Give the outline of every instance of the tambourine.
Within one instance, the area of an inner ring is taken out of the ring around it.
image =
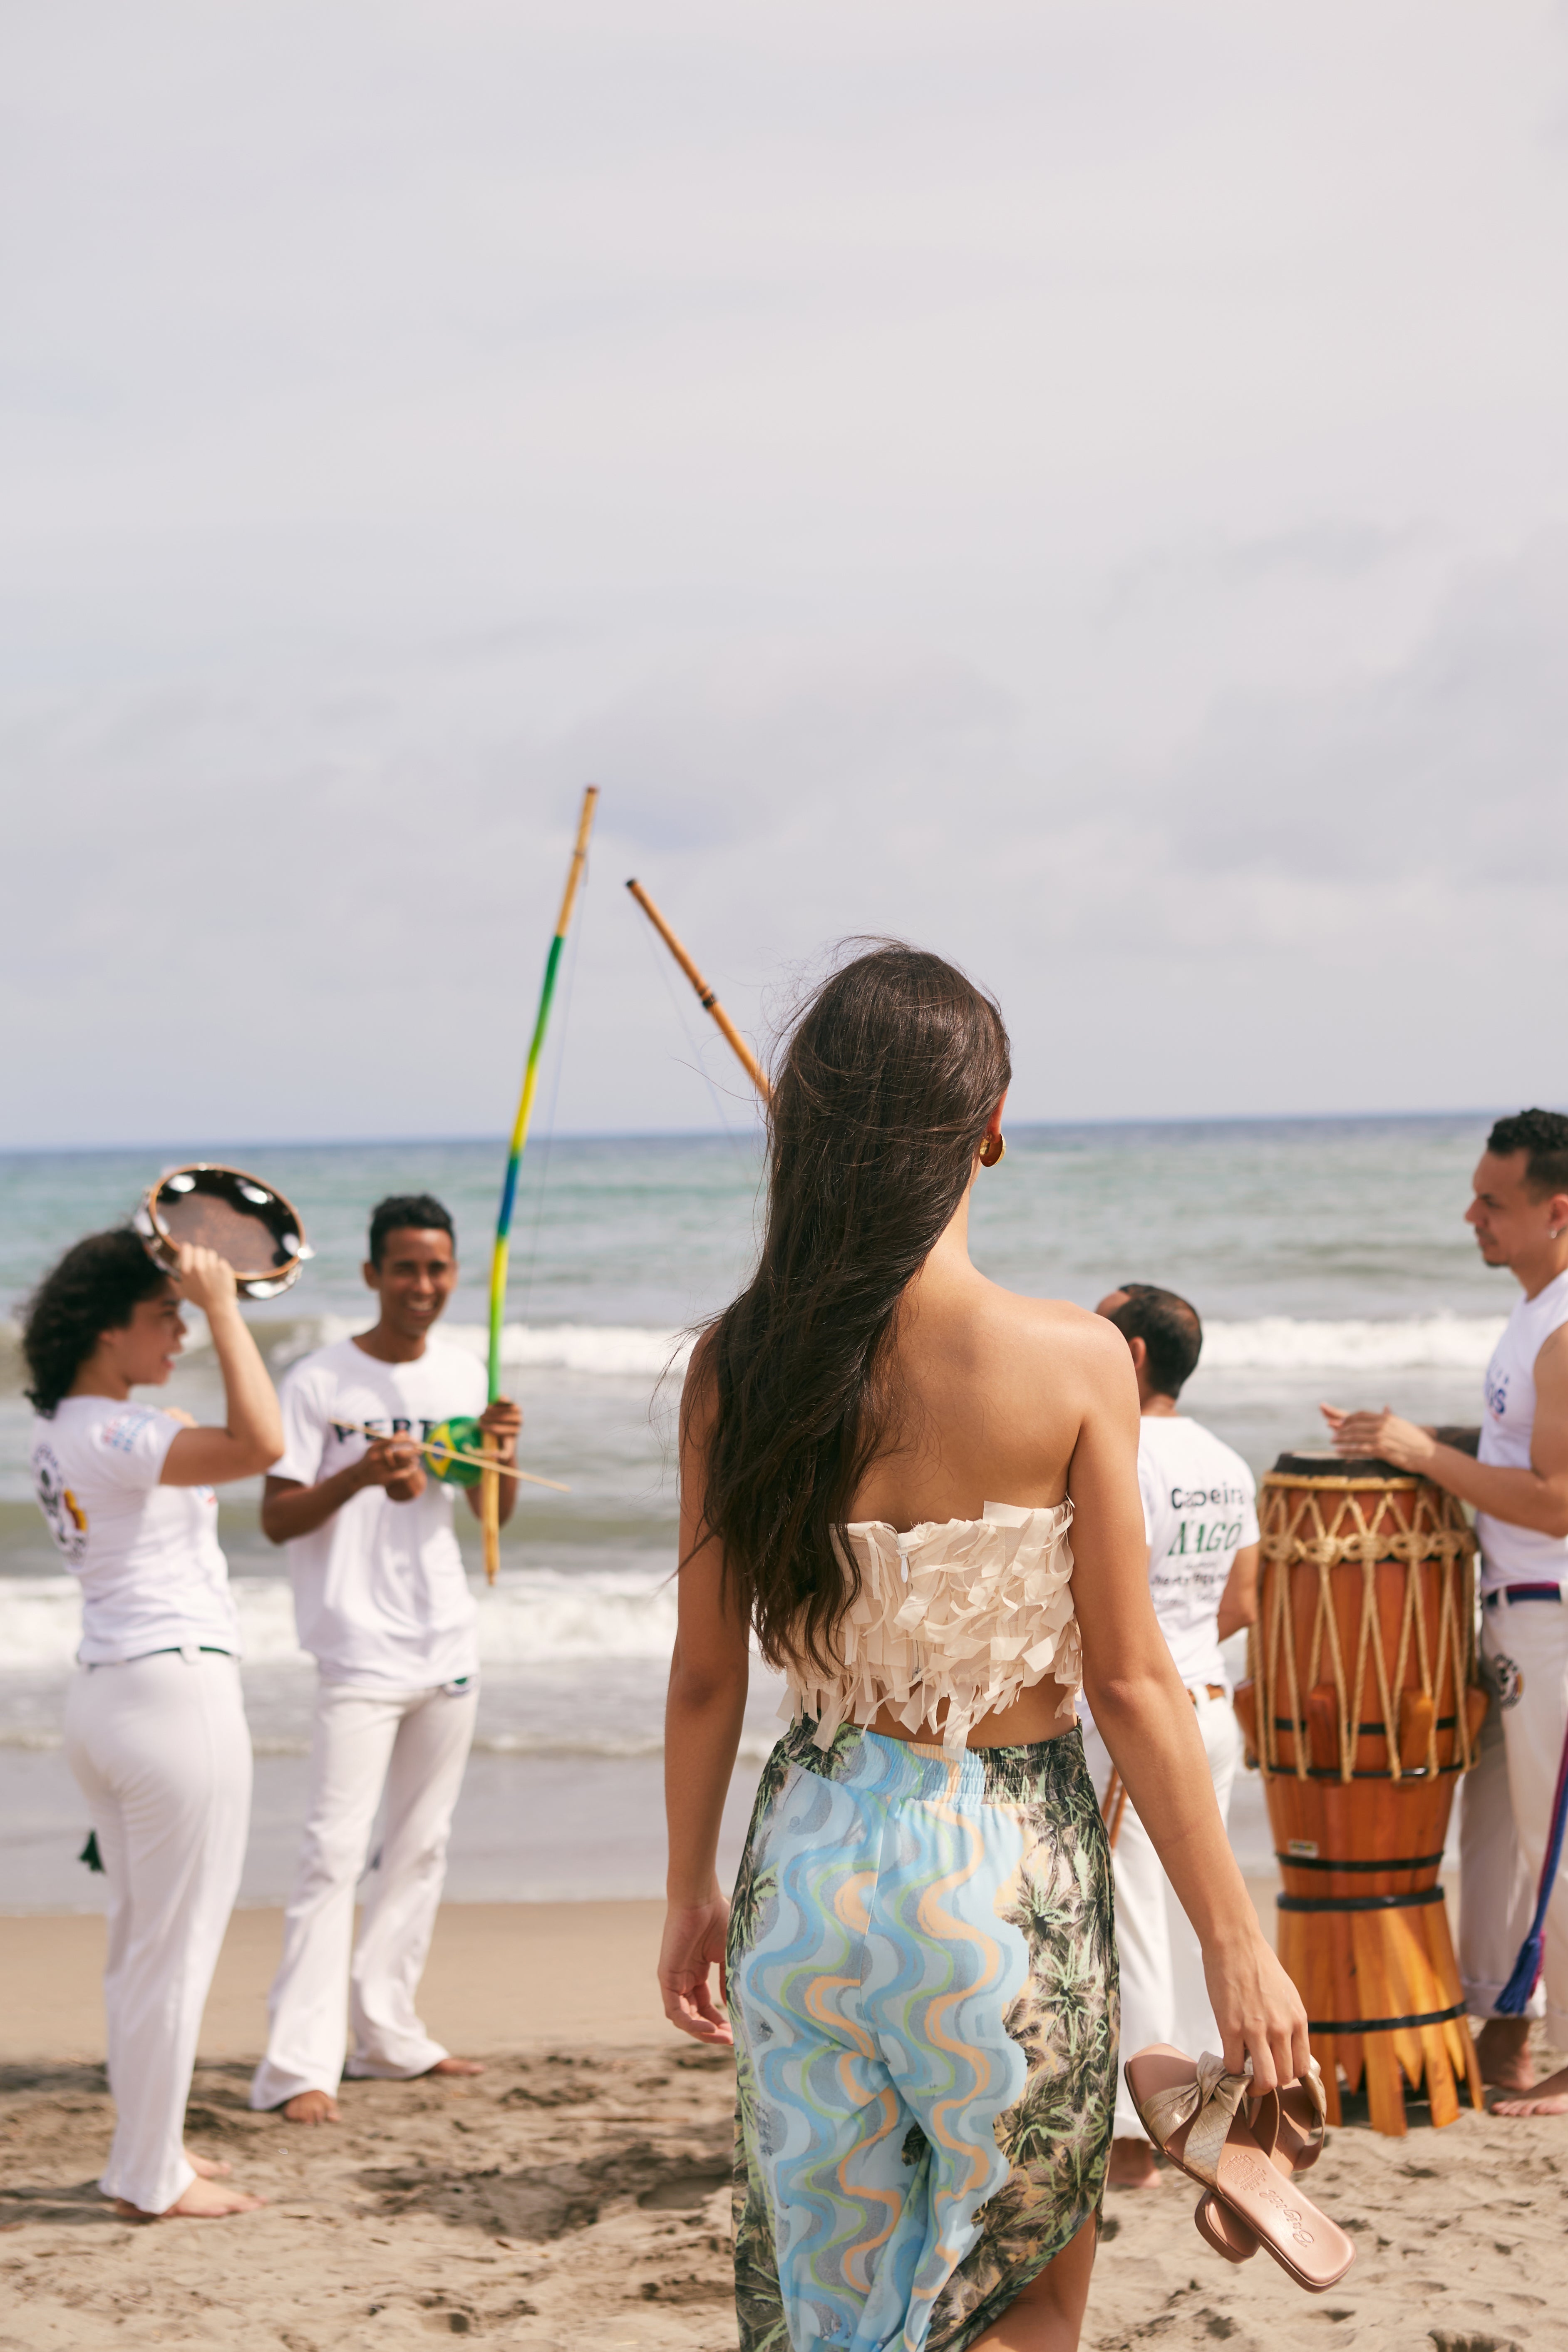
[[[304,1261],[313,1255],[297,1212],[282,1194],[245,1171],[209,1163],[195,1163],[165,1172],[148,1191],[131,1223],[154,1262],[167,1273],[176,1272],[181,1244],[210,1247],[232,1267],[240,1296],[259,1301],[286,1292],[298,1280]]]

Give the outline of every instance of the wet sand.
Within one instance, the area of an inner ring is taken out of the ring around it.
[[[222,2224],[131,2225],[115,2215],[91,2186],[108,2147],[110,2110],[100,2067],[99,1919],[0,1919],[0,2348],[170,2344],[306,2352],[422,2344],[444,2334],[558,2352],[721,2352],[736,2347],[727,2233],[732,2092],[728,2059],[683,2042],[658,2021],[651,1990],[659,1906],[611,1905],[450,1906],[443,1913],[423,2003],[433,2031],[489,2061],[477,2081],[346,2084],[341,2126],[306,2132],[244,2105],[279,1925],[277,1913],[237,1914],[208,2014],[190,2110],[190,2143],[269,2200],[263,2212]],[[1469,2113],[1437,2133],[1413,2105],[1408,2137],[1386,2140],[1353,2123],[1334,2134],[1310,2185],[1357,2242],[1358,2261],[1340,2289],[1309,2298],[1262,2256],[1239,2270],[1222,2263],[1195,2234],[1190,2186],[1168,2172],[1153,2191],[1111,2193],[1084,2343],[1098,2352],[1231,2346],[1241,2352],[1296,2352],[1350,2344],[1387,2352],[1487,2352],[1568,2346],[1568,2117],[1515,2125]]]

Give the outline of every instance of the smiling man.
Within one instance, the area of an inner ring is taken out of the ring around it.
[[[293,1368],[281,1391],[286,1450],[266,1482],[261,1525],[273,1543],[287,1542],[299,1641],[319,1665],[305,1840],[271,1998],[267,2052],[252,2082],[250,2104],[303,2124],[336,2121],[340,2076],[411,2076],[481,2071],[447,2053],[426,2033],[413,2008],[444,1883],[449,1826],[473,1737],[477,1698],[476,1614],[453,1525],[455,1489],[427,1477],[418,1442],[452,1415],[476,1415],[511,1462],[522,1414],[505,1399],[486,1406],[486,1372],[476,1356],[431,1334],[458,1279],[451,1218],[429,1194],[385,1199],[372,1213],[364,1276],[381,1308],[372,1329],[318,1350]],[[353,1942],[354,1900],[383,1791],[386,1802],[380,1851],[370,1874],[358,1943]],[[501,1516],[510,1516],[517,1484],[501,1480]]]
[[[1496,1122],[1473,1177],[1473,1198],[1465,1213],[1486,1265],[1510,1270],[1522,1289],[1485,1375],[1486,1411],[1476,1454],[1394,1414],[1322,1409],[1341,1454],[1378,1457],[1427,1476],[1474,1507],[1481,1557],[1481,1667],[1494,1701],[1482,1733],[1480,1760],[1465,1784],[1461,1835],[1460,1965],[1469,2012],[1487,2020],[1477,2043],[1484,2079],[1514,2095],[1494,2102],[1494,2112],[1515,2115],[1568,2112],[1568,2067],[1535,2085],[1528,2055],[1529,2016],[1499,2016],[1496,2008],[1541,1896],[1547,1900],[1543,1974],[1548,2041],[1568,2048],[1568,1848],[1554,1858],[1548,1850],[1554,1801],[1568,1759],[1568,1117],[1536,1108]]]

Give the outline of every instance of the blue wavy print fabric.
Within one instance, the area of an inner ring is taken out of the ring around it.
[[[727,1979],[737,2047],[737,2296],[742,2352],[797,2352],[819,2343],[853,2352],[961,2352],[1071,2239],[1100,2200],[1113,2104],[1117,2025],[1109,1857],[1077,1733],[1031,1748],[944,1754],[846,1727],[823,1754],[803,1723],[779,1742],[764,1774],[732,1911]]]

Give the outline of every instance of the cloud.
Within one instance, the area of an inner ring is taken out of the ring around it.
[[[0,29],[8,216],[0,391],[0,717],[9,888],[0,953],[8,1133],[16,1141],[497,1130],[504,1124],[583,782],[604,788],[595,871],[580,932],[560,1118],[579,1129],[707,1124],[725,1048],[699,1024],[688,1045],[622,878],[641,873],[745,1023],[762,1029],[834,939],[885,929],[946,949],[1000,992],[1015,1031],[1022,1115],[1125,1115],[1484,1101],[1559,1094],[1568,368],[1559,289],[1568,203],[1559,17],[1378,0],[1356,13],[1145,0],[761,5],[470,0],[121,10],[87,0]]]

